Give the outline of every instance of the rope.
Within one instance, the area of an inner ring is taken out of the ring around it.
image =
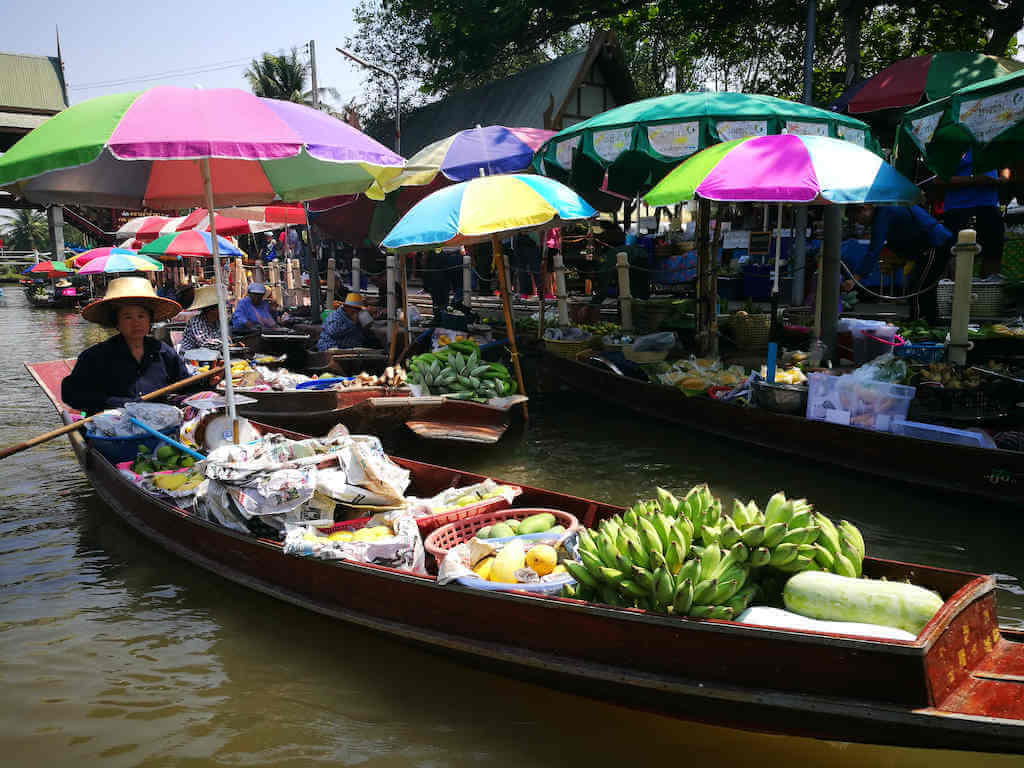
[[[865,292],[874,297],[889,301],[905,302],[909,299],[915,298],[936,289],[937,286],[942,279],[941,277],[929,287],[922,289],[910,294],[906,294],[902,296],[890,296],[877,293],[867,288],[857,280],[851,270],[844,262],[840,261],[840,266],[849,276],[856,286]],[[930,249],[928,262],[922,274],[930,270],[935,258],[935,249]]]

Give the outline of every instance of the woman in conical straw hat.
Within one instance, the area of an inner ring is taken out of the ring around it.
[[[62,400],[70,406],[90,414],[119,406],[189,376],[184,364],[170,346],[149,336],[152,323],[168,319],[181,312],[181,307],[175,300],[157,296],[150,281],[143,277],[123,277],[111,281],[103,298],[92,302],[82,309],[82,315],[87,320],[105,327],[116,328],[118,332],[105,341],[88,348],[80,354],[73,370],[62,382]]]
[[[193,302],[185,311],[198,311],[197,315],[190,319],[186,324],[179,350],[183,354],[191,350],[205,347],[219,349],[221,344],[216,285],[207,285],[196,290]]]

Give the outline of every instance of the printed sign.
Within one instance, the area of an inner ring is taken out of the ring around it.
[[[750,237],[750,231],[746,230],[735,230],[724,233],[722,244],[722,249],[748,248]]]
[[[829,136],[828,124],[824,123],[804,121],[796,121],[786,120],[785,132],[791,134],[821,136]]]
[[[960,123],[967,127],[976,138],[983,142],[989,142],[1024,118],[1024,88],[961,102],[959,117]]]
[[[632,128],[626,128],[597,131],[593,133],[593,142],[595,153],[606,162],[612,162],[628,148],[632,137]]]
[[[865,131],[863,130],[841,125],[837,126],[837,137],[862,147],[865,145]]]
[[[573,152],[579,145],[581,136],[577,136],[557,144],[555,150],[555,162],[564,169],[569,170],[572,166]]]
[[[754,136],[763,136],[767,135],[767,120],[759,120],[757,121],[720,121],[716,123],[716,131],[719,137],[722,141],[726,141]]]
[[[699,148],[700,127],[698,121],[680,123],[664,124],[647,127],[647,137],[652,148],[661,155],[672,157],[682,157],[695,153]]]
[[[919,147],[923,150],[933,137],[942,114],[942,111],[911,121],[910,130],[912,136]]]

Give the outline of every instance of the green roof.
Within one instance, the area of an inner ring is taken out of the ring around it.
[[[36,56],[7,53],[0,53],[0,111],[24,111],[56,113],[67,107],[64,97],[63,79],[58,58],[52,57]]]

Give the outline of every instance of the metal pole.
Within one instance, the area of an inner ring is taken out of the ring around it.
[[[225,372],[225,387],[227,406],[227,414],[233,425],[234,440],[237,444],[238,433],[234,391],[231,372],[230,343],[228,332],[227,302],[223,282],[219,246],[216,233],[214,213],[214,203],[209,158],[201,158],[200,165],[207,207],[210,219],[210,233],[215,282],[218,301],[218,315]]]
[[[368,62],[341,48],[335,48],[338,52],[354,61],[362,66],[376,71],[393,79],[395,87],[396,110],[395,115],[395,152],[400,155],[401,154],[400,125],[401,105],[400,92],[400,82],[397,75],[377,65]]]
[[[808,218],[808,207],[799,205],[795,211],[794,222],[795,228],[791,259],[791,270],[792,278],[790,302],[795,305],[802,304],[804,299],[804,288],[806,261],[806,233]],[[816,0],[808,0],[807,7],[804,64],[803,93],[803,103],[810,105],[813,101],[813,66],[816,8]]]
[[[319,100],[315,48],[315,40],[310,40],[308,44],[310,57],[310,65],[312,106],[319,109]],[[308,210],[307,212],[307,222],[308,220]]]
[[[321,311],[321,299],[319,275],[319,264],[318,243],[314,242],[313,231],[309,223],[309,214],[308,205],[304,203],[304,209],[306,216],[306,230],[308,246],[309,288],[311,318],[314,323],[319,319]]]
[[[821,305],[821,339],[827,346],[832,359],[838,361],[836,346],[836,339],[839,308],[840,268],[842,206],[836,205],[825,206],[824,219],[824,240],[822,250],[822,284],[818,300]]]

